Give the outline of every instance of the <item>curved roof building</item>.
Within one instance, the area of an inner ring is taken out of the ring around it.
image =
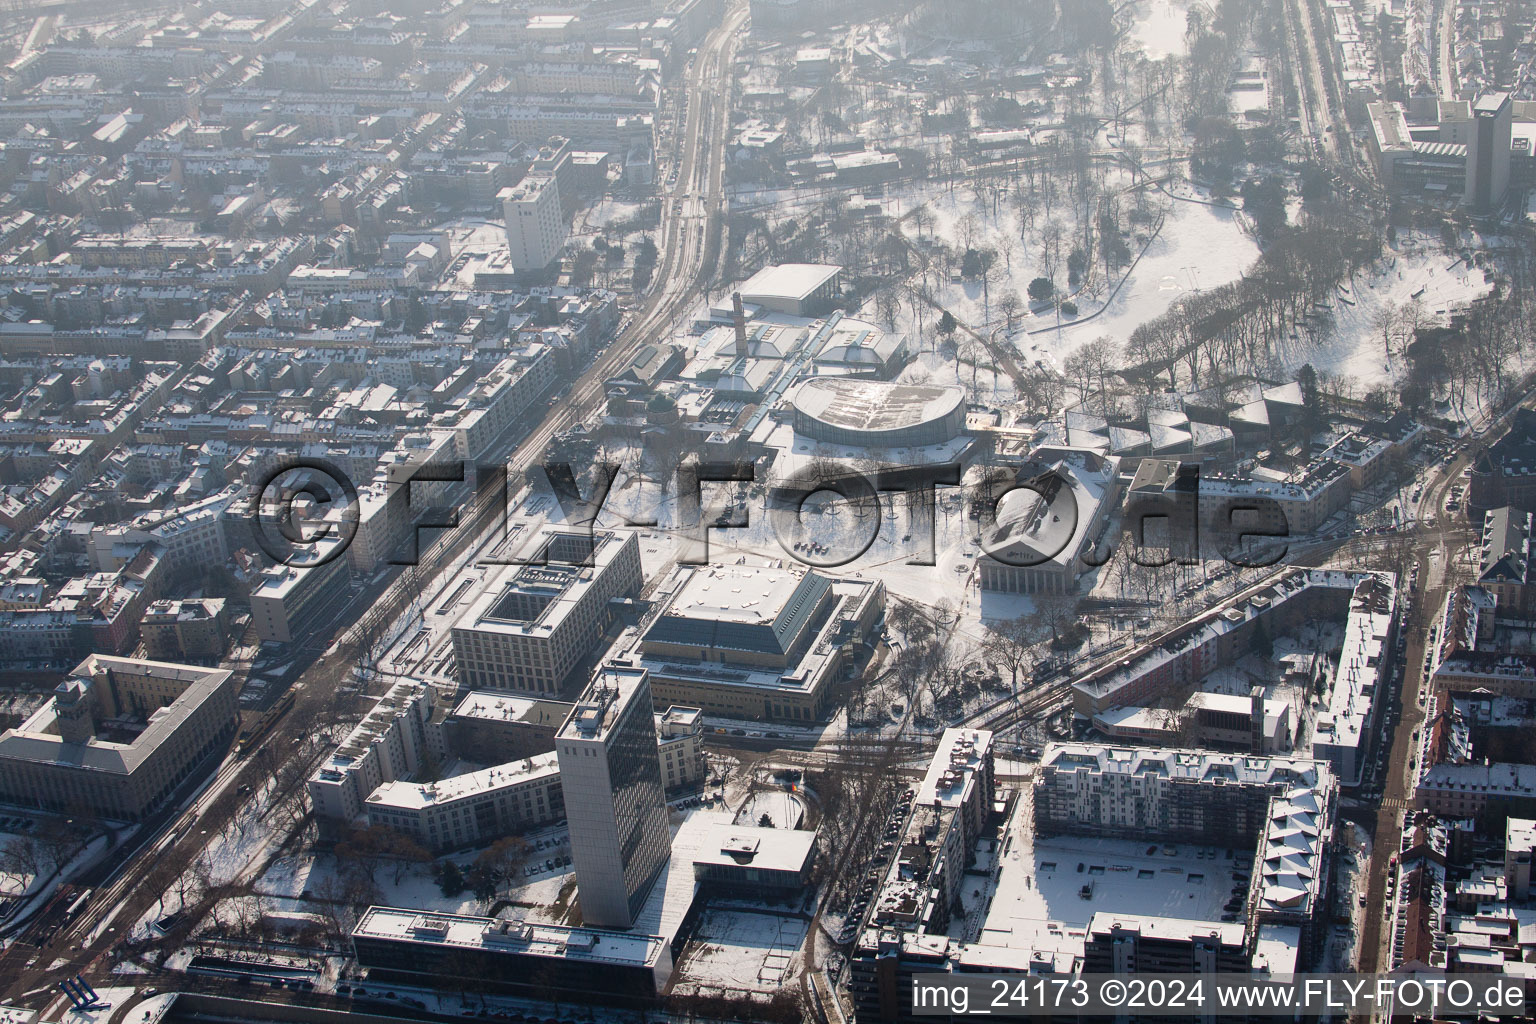
[[[966,415],[965,391],[959,386],[915,385],[843,377],[812,379],[800,385],[791,398],[795,432],[812,439],[833,444],[873,447],[918,447],[948,443],[964,431]]]

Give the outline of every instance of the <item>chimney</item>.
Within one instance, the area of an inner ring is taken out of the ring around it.
[[[736,340],[735,345],[735,352],[738,358],[745,358],[749,355],[744,312],[741,296],[739,292],[734,292],[733,297],[733,302],[735,333]]]

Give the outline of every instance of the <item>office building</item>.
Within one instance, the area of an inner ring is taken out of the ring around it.
[[[1292,706],[1285,701],[1263,698],[1263,687],[1253,687],[1248,696],[1196,690],[1180,708],[1121,706],[1093,715],[1093,727],[1110,740],[1153,746],[1188,745],[1217,750],[1239,750],[1257,753],[1282,753],[1291,751],[1294,727]]]
[[[583,694],[555,739],[564,793],[582,920],[587,925],[604,928],[630,928],[672,852],[661,778],[648,677],[646,670],[622,666],[603,667]]]
[[[1243,924],[1099,912],[1090,920],[1084,944],[1083,973],[1119,974],[1126,977],[1160,973],[1249,973],[1250,953]]]
[[[459,684],[475,689],[492,689],[539,696],[556,696],[576,666],[591,653],[611,621],[613,600],[637,594],[643,582],[637,537],[629,531],[584,531],[542,526],[519,544],[506,564],[467,567],[447,591],[465,606],[451,628]]]
[[[765,895],[792,898],[801,894],[810,883],[815,860],[817,832],[813,830],[764,827],[723,822],[709,828],[699,842],[693,856],[694,877],[703,887],[726,896],[736,895],[761,900]],[[719,812],[701,812],[701,816],[712,816]]]
[[[370,907],[352,932],[353,953],[372,979],[398,978],[407,983],[452,986],[461,991],[470,985],[537,999],[585,1002],[592,999],[648,1005],[664,991],[672,970],[672,947],[664,937],[491,918],[428,913],[407,909]]]
[[[1466,181],[1464,193],[1467,204],[1478,214],[1493,214],[1502,203],[1509,186],[1513,108],[1510,94],[1502,92],[1481,95],[1472,105],[1473,129],[1467,149]]]
[[[77,666],[44,705],[15,728],[0,735],[0,802],[47,811],[133,822],[160,808],[208,757],[225,748],[239,722],[235,688],[230,671],[139,659],[92,654]]]

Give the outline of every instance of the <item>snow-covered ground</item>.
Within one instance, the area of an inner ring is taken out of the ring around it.
[[[680,976],[673,990],[689,993],[737,993],[742,991],[769,994],[777,993],[797,973],[801,947],[807,931],[807,922],[800,917],[734,909],[711,908],[702,913],[697,930],[679,965]]]
[[[738,811],[736,820],[741,824],[756,825],[766,813],[772,828],[797,828],[803,819],[804,809],[802,801],[792,793],[779,788],[769,788],[756,791]]]
[[[1167,210],[1154,237],[1149,227],[1137,227],[1128,243],[1139,259],[1131,270],[1118,269],[1113,280],[1072,296],[1080,311],[1076,318],[1059,318],[1050,306],[1032,310],[1017,319],[1011,341],[1023,363],[1042,360],[1059,369],[1063,360],[1082,344],[1103,335],[1122,341],[1137,327],[1161,314],[1189,291],[1218,286],[1238,279],[1259,255],[1258,246],[1244,228],[1240,214],[1228,207],[1208,205],[1206,194],[1188,185],[1174,184],[1149,194],[1149,206]],[[985,290],[980,281],[941,281],[935,291],[936,302],[982,334],[1006,325],[998,304],[1009,291],[1023,297],[1030,281],[1040,275],[1040,220],[1026,231],[1015,207],[980,203],[968,189],[935,194],[926,205],[933,217],[932,235],[961,250],[969,231],[973,247],[997,251],[997,275]],[[943,383],[971,381],[971,368],[931,353],[921,353],[908,374]],[[917,323],[905,306],[898,326],[912,335]],[[977,381],[990,387],[992,375],[984,362]],[[924,313],[925,326],[931,331],[937,312]],[[1067,286],[1065,271],[1058,271],[1056,284],[1059,289]],[[1110,294],[1123,275],[1125,281]]]
[[[387,864],[373,876],[379,899],[385,905],[413,907],[435,912],[475,915],[484,912],[488,907],[468,890],[452,896],[444,896],[428,865],[411,865],[397,877],[394,865]],[[255,892],[268,897],[298,900],[331,898],[342,886],[342,868],[332,854],[305,854],[275,860],[255,883]],[[535,846],[528,859],[528,867],[538,866],[535,875],[521,875],[524,883],[500,891],[497,898],[509,900],[539,919],[538,909],[555,906],[571,874],[570,866],[543,868],[544,862],[569,851],[563,829],[543,829],[526,836]],[[472,864],[479,851],[471,848],[438,860],[450,859],[462,866]],[[538,849],[540,841],[549,845]]]
[[[1189,4],[1180,0],[1137,0],[1133,5],[1133,22],[1129,38],[1139,45],[1149,59],[1159,60],[1172,56],[1184,56],[1187,52],[1186,33]]]
[[[1160,231],[1151,241],[1117,293],[1102,304],[1092,301],[1079,302],[1081,314],[1074,322],[1064,322],[1061,329],[1030,335],[1027,340],[1015,337],[1015,346],[1024,354],[1035,355],[1036,346],[1059,368],[1061,360],[1085,342],[1104,335],[1122,342],[1139,326],[1159,316],[1187,293],[1236,281],[1259,256],[1258,246],[1244,229],[1237,213],[1231,209],[1177,200],[1170,205]],[[1174,194],[1194,199],[1198,194],[1186,187],[1175,189]],[[1032,331],[1052,325],[1045,323],[1025,326]]]
[[[645,208],[645,204],[611,199],[604,199],[578,216],[583,230],[590,231],[599,231],[612,224],[625,222],[639,217]]]
[[[1390,254],[1368,274],[1357,277],[1355,287],[1341,286],[1333,304],[1334,325],[1330,336],[1316,349],[1295,352],[1294,363],[1309,362],[1317,369],[1354,382],[1362,393],[1379,384],[1387,384],[1406,368],[1401,352],[1405,339],[1398,330],[1388,345],[1376,320],[1385,308],[1399,309],[1416,302],[1428,324],[1446,325],[1450,313],[1489,293],[1492,286],[1483,271],[1441,253],[1439,247],[1411,247]]]

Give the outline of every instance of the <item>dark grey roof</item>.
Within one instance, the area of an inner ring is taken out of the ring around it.
[[[751,623],[721,620],[686,614],[672,614],[669,607],[647,630],[645,640],[650,641],[785,656],[791,651],[809,626],[832,586],[830,579],[808,571],[772,619]]]

